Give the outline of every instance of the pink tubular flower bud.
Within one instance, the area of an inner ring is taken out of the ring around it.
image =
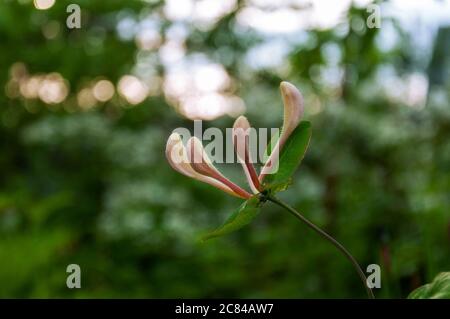
[[[249,148],[250,129],[250,125],[246,117],[240,116],[235,122],[233,128],[233,141],[234,145],[237,155],[237,157],[242,166],[246,176],[249,185],[255,195],[260,192],[260,183],[255,169],[251,161],[251,156]]]
[[[187,155],[190,162],[191,167],[198,173],[212,178],[222,183],[232,190],[235,194],[237,196],[244,198],[250,198],[251,196],[249,193],[228,179],[220,173],[212,163],[205,151],[200,141],[195,137],[191,137],[187,143]]]
[[[214,178],[201,174],[194,170],[190,163],[185,146],[183,145],[182,140],[180,135],[176,133],[172,133],[169,138],[166,145],[166,157],[169,163],[173,169],[184,175],[203,182],[207,183],[228,193],[234,196],[241,198],[249,198],[251,194],[238,193],[233,190],[222,182]]]
[[[280,85],[280,88],[284,105],[284,113],[283,124],[280,137],[269,158],[266,162],[259,177],[259,181],[263,181],[265,175],[274,173],[274,168],[278,166],[278,159],[282,148],[289,137],[299,124],[303,115],[304,109],[304,104],[302,95],[295,86],[288,82],[283,81]]]

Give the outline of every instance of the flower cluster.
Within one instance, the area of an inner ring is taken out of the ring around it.
[[[277,166],[280,152],[289,137],[299,124],[303,114],[303,98],[300,92],[291,84],[287,82],[281,82],[280,87],[284,105],[284,113],[283,124],[280,137],[267,160],[264,164],[259,175],[251,161],[251,155],[249,149],[250,125],[246,117],[242,116],[238,117],[233,126],[233,141],[238,159],[242,166],[252,193],[257,194],[263,191],[263,183],[265,176],[272,173]],[[175,170],[187,176],[209,184],[239,198],[249,199],[253,195],[231,181],[222,174],[212,163],[205,151],[201,142],[195,137],[191,137],[185,146],[179,133],[172,133],[167,141],[166,150],[166,156],[169,163]]]

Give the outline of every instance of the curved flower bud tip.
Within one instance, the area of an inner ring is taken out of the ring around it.
[[[290,135],[295,129],[298,125],[303,115],[304,111],[304,100],[302,95],[298,89],[295,86],[288,82],[283,81],[280,85],[284,106],[284,115],[282,133],[280,139],[280,150]]]
[[[250,125],[246,117],[240,115],[236,120],[233,126],[233,141],[234,145],[237,155],[237,157],[242,166],[247,179],[249,185],[252,190],[252,192],[256,194],[260,192],[260,185],[257,173],[251,161],[251,156],[249,147],[250,129]]]
[[[280,137],[269,158],[263,168],[259,177],[260,182],[264,179],[265,175],[273,173],[273,171],[278,165],[279,154],[286,141],[298,125],[299,124],[304,112],[304,100],[302,95],[296,87],[289,82],[283,81],[280,85],[281,94],[283,99],[284,111],[283,124]]]
[[[168,161],[172,168],[180,173],[189,177],[195,177],[195,172],[190,165],[187,157],[185,148],[182,142],[181,136],[177,133],[172,133],[167,141],[165,154]]]
[[[220,181],[214,178],[201,174],[194,170],[189,161],[188,155],[185,147],[182,142],[181,136],[177,133],[172,133],[169,138],[166,145],[166,157],[169,163],[173,169],[184,175],[203,182],[207,183],[228,193],[234,196],[242,198],[249,198],[250,194],[237,193],[229,187]]]

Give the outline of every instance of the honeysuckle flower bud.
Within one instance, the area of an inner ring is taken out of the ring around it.
[[[203,182],[207,183],[224,191],[234,196],[242,198],[249,198],[251,194],[237,193],[228,186],[222,182],[214,178],[205,175],[198,172],[191,166],[185,146],[183,144],[181,137],[178,133],[172,133],[169,138],[166,145],[166,157],[171,167],[180,173],[184,175]]]
[[[260,175],[258,176],[252,161],[250,150],[250,138],[251,128],[247,119],[243,115],[236,119],[233,128],[233,141],[238,159],[242,166],[249,185],[254,194],[258,194],[265,191],[265,185],[261,184],[265,175],[274,173],[275,168],[278,166],[279,155],[280,151],[292,133],[297,127],[303,114],[303,98],[300,92],[291,84],[283,81],[280,85],[284,106],[284,116],[281,134],[262,170]],[[195,137],[190,138],[187,143],[186,148],[183,144],[179,134],[175,133],[169,137],[166,148],[166,156],[171,166],[179,172],[187,176],[204,182],[212,185],[234,196],[246,199],[252,198],[251,194],[222,175],[212,163],[205,151],[201,142]]]
[[[264,180],[265,175],[272,173],[274,169],[278,164],[279,155],[282,148],[289,137],[298,125],[303,115],[304,109],[303,97],[302,95],[295,86],[288,82],[283,81],[280,85],[280,88],[283,100],[284,108],[284,113],[283,124],[280,137],[272,152],[261,171],[259,178],[260,182]]]
[[[353,256],[336,240],[307,219],[293,208],[277,198],[274,194],[277,190],[277,177],[283,181],[293,174],[292,166],[295,170],[295,161],[299,162],[306,149],[305,138],[310,139],[310,125],[303,126],[293,138],[292,152],[284,159],[288,164],[284,165],[284,170],[272,181],[273,185],[260,184],[266,174],[273,173],[274,164],[278,167],[279,153],[289,137],[297,127],[303,114],[303,98],[299,91],[290,83],[282,82],[280,86],[284,105],[284,115],[282,132],[276,144],[263,168],[259,177],[256,175],[256,171],[251,162],[251,156],[249,148],[249,142],[251,130],[249,122],[244,116],[240,116],[235,122],[233,128],[233,141],[238,159],[242,165],[249,184],[255,194],[260,194],[253,196],[226,178],[216,169],[207,155],[201,143],[197,138],[193,137],[188,140],[187,147],[184,147],[180,134],[174,133],[168,139],[166,147],[166,156],[171,166],[179,172],[185,175],[210,184],[228,193],[246,200],[232,216],[220,227],[203,237],[203,240],[218,237],[239,229],[248,224],[259,213],[260,207],[264,202],[269,201],[286,210],[334,245],[345,257],[351,261],[367,291],[369,298],[375,298],[371,289],[367,284],[367,278]],[[299,145],[299,141],[304,143]]]
[[[210,177],[219,181],[225,185],[233,191],[236,196],[244,198],[248,198],[252,196],[246,191],[228,179],[220,173],[212,163],[205,151],[201,142],[195,137],[191,137],[187,143],[187,155],[190,162],[191,166],[197,173]]]
[[[234,145],[237,155],[237,157],[242,166],[246,176],[249,185],[252,190],[252,192],[256,194],[260,192],[260,183],[255,169],[251,161],[251,156],[249,148],[250,129],[250,125],[246,117],[240,116],[235,122],[233,128],[233,141]]]

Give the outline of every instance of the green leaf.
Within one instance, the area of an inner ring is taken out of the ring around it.
[[[450,272],[442,272],[430,283],[420,287],[409,294],[408,299],[450,299]]]
[[[201,241],[205,241],[209,239],[222,236],[238,230],[244,226],[250,223],[256,216],[259,212],[260,201],[258,196],[253,196],[242,204],[237,211],[236,211],[228,218],[224,224],[215,230],[201,237]]]
[[[283,182],[280,182],[270,183],[270,185],[266,186],[265,189],[268,189],[271,194],[274,194],[283,191],[287,189],[291,186],[292,182],[292,180],[290,177],[289,179]]]
[[[301,162],[306,152],[311,136],[312,131],[310,122],[306,121],[302,121],[299,125],[293,132],[288,139],[280,153],[279,166],[276,173],[266,176],[265,179],[266,184],[273,185],[277,185],[275,188],[270,186],[268,187],[274,191],[285,188],[289,185],[291,176],[292,176]],[[284,187],[280,187],[281,184]]]

